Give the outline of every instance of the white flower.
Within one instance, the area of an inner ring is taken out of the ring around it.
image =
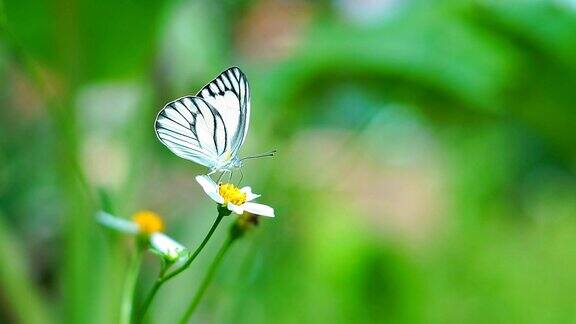
[[[142,211],[135,213],[132,220],[128,220],[123,218],[117,217],[103,211],[99,211],[96,217],[98,222],[107,227],[121,232],[136,235],[146,235],[153,250],[166,259],[171,262],[177,261],[186,255],[186,248],[182,245],[163,233],[164,224],[160,216],[155,213],[148,211]]]
[[[216,184],[208,175],[196,176],[197,182],[201,185],[203,189],[209,197],[219,204],[225,206],[229,210],[241,216],[245,212],[247,212],[261,216],[274,217],[274,209],[269,206],[252,202],[251,201],[261,196],[252,192],[250,187],[238,188],[232,184]]]

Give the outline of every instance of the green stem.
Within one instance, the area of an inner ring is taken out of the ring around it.
[[[186,262],[175,270],[165,276],[165,271],[162,271],[151,289],[148,293],[140,310],[136,323],[141,323],[144,319],[147,311],[150,305],[156,294],[160,288],[164,283],[188,268],[203,249],[220,223],[225,214],[222,213],[220,211],[217,217],[209,231],[201,243],[196,249],[189,257]]]
[[[172,278],[180,273],[189,267],[207,243],[218,226],[224,216],[222,213],[219,213],[216,219],[205,238],[194,252],[185,263],[177,269],[172,272],[164,277],[163,280],[164,282]]]
[[[124,287],[124,291],[122,299],[121,305],[120,324],[130,324],[131,322],[135,290],[141,262],[142,250],[139,246],[137,251],[133,257],[126,279]]]
[[[165,274],[166,270],[168,269],[168,265],[164,262],[163,263],[160,272],[153,286],[147,295],[138,313],[138,317],[135,319],[135,323],[141,323],[143,320],[149,306],[155,295],[160,287],[163,283],[162,279]]]
[[[200,301],[213,277],[216,271],[224,256],[229,249],[232,244],[238,236],[229,235],[211,264],[206,275],[203,280],[199,288],[187,309],[180,321],[181,324],[187,323]]]

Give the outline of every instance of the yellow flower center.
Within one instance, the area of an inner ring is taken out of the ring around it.
[[[246,202],[246,194],[240,191],[241,190],[232,184],[227,183],[225,184],[219,184],[219,192],[220,196],[224,199],[224,204],[231,203],[235,205],[241,205]]]
[[[156,232],[161,232],[164,228],[164,224],[162,218],[157,214],[151,211],[143,210],[138,212],[133,215],[133,220],[138,226],[141,233],[148,234],[152,234]]]

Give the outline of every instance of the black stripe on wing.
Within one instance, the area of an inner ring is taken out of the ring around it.
[[[239,111],[239,119],[235,129],[227,129],[226,138],[228,142],[228,131],[232,137],[230,145],[233,145],[232,150],[238,149],[244,138],[247,126],[247,122],[250,96],[250,89],[246,75],[237,67],[231,67],[224,71],[205,86],[198,92],[197,96],[206,99],[214,99],[218,97],[223,96],[229,91],[234,94],[237,102],[237,107]],[[220,107],[215,107],[218,112]]]
[[[219,112],[201,97],[194,97],[188,96],[173,101],[165,105],[158,115],[155,122],[155,128],[157,136],[161,142],[165,144],[169,149],[179,156],[186,158],[193,156],[200,157],[201,159],[211,161],[216,159],[228,149],[227,131],[222,117]],[[210,143],[202,142],[198,135],[198,127],[205,127],[205,132],[210,135],[213,148],[209,147]],[[199,118],[203,121],[200,125],[198,124]]]
[[[227,135],[227,131],[222,117],[218,110],[216,109],[202,98],[200,97],[190,97],[193,105],[198,113],[204,120],[208,124],[210,120],[212,127],[212,138],[215,150],[218,155],[221,155],[226,152],[228,146]],[[218,140],[218,133],[220,130],[223,134],[224,141],[223,145],[219,145]],[[210,116],[205,115],[199,104],[205,105],[210,113]],[[202,146],[202,143],[199,145]]]
[[[242,82],[244,89],[248,89],[248,83],[245,74],[237,67],[231,67],[223,72],[212,80],[197,93],[197,96],[204,98],[208,96],[223,96],[226,91],[232,91],[238,99],[239,108],[246,107],[246,99],[250,97],[246,95],[246,91],[241,91],[240,86]]]
[[[205,157],[206,154],[202,151],[198,138],[195,127],[198,111],[191,107],[192,100],[187,97],[184,97],[171,102],[165,105],[163,109],[158,114],[155,123],[155,128],[156,134],[160,141],[176,154],[180,156],[194,156]]]

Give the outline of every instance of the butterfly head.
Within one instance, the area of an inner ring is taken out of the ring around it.
[[[232,156],[227,154],[226,156],[215,165],[211,168],[211,172],[227,171],[231,171],[238,168],[242,167],[243,163],[243,161],[236,156]]]
[[[237,157],[236,156],[230,160],[229,163],[229,167],[230,169],[234,169],[241,168],[243,164],[243,161]]]

